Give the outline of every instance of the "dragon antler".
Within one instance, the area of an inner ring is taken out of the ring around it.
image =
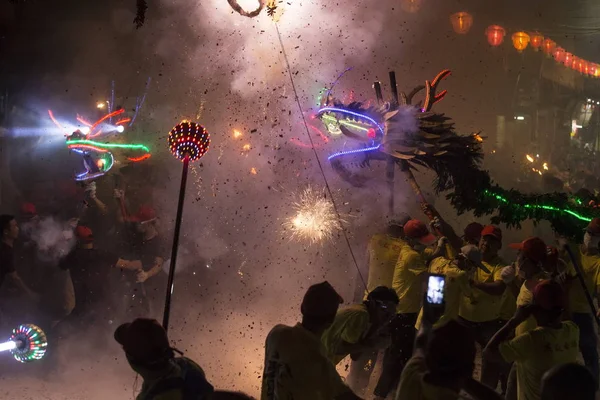
[[[439,82],[448,76],[452,72],[449,70],[443,70],[437,75],[431,83],[427,80],[425,85],[426,93],[426,97],[422,109],[423,112],[427,112],[431,110],[432,106],[436,103],[442,100],[447,93],[447,90],[445,90],[440,93],[436,95],[436,89]]]

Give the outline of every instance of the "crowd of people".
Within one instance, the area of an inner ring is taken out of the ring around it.
[[[549,245],[536,236],[508,246],[514,250],[514,262],[507,262],[498,255],[504,244],[502,230],[498,226],[469,223],[461,236],[428,204],[422,210],[433,220],[429,225],[403,213],[389,222],[385,231],[373,236],[368,243],[369,268],[363,301],[341,308],[344,301],[331,284],[324,282],[309,287],[300,306],[301,321],[294,326],[276,325],[266,337],[261,393],[262,400],[291,399],[456,399],[460,398],[525,400],[594,399],[598,388],[599,368],[596,326],[598,320],[593,301],[600,283],[600,219],[593,219],[586,228],[582,244],[573,244],[562,238]],[[102,229],[102,223],[90,228],[93,213],[103,221],[109,218],[105,204],[96,197],[94,185],[86,186],[88,211],[66,224],[64,239],[76,242],[51,271],[55,274],[67,273],[69,290],[64,291],[57,307],[30,280],[33,263],[45,263],[44,250],[32,239],[41,219],[33,204],[25,203],[18,216],[0,215],[0,327],[6,328],[15,322],[13,302],[18,300],[20,318],[27,303],[46,310],[36,321],[47,332],[50,340],[60,338],[62,325],[77,329],[109,327],[105,320],[134,320],[120,325],[113,334],[132,369],[144,379],[138,399],[220,399],[251,398],[241,393],[215,391],[203,369],[171,346],[165,330],[155,319],[167,288],[159,273],[170,255],[155,224],[154,209],[143,205],[135,215],[128,214],[123,192],[115,189],[116,219],[111,229],[120,232],[124,246],[108,250],[97,245],[95,230]],[[429,275],[444,277],[442,304],[432,305],[424,300]],[[346,364],[346,378],[337,372]],[[380,374],[372,374],[379,364]]]

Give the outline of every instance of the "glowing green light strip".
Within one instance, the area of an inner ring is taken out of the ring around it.
[[[337,122],[342,125],[348,126],[356,129],[364,131],[368,131],[369,129],[351,122],[350,122],[343,120],[338,120],[334,117],[323,113],[322,118],[327,120],[330,122]]]
[[[541,209],[561,212],[566,213],[582,221],[589,222],[593,219],[581,215],[569,209],[562,209],[557,207],[545,205],[527,204],[522,205],[518,204],[513,205],[517,207],[532,208]],[[491,196],[504,203],[509,203],[509,200],[498,194],[492,192],[488,190],[484,190],[484,194]]]
[[[78,144],[94,146],[101,148],[113,148],[136,149],[140,149],[150,153],[150,149],[146,146],[141,144],[125,144],[105,143],[97,142],[89,140],[68,140],[67,143],[69,145]]]

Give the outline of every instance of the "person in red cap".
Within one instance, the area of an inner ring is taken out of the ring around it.
[[[140,400],[180,400],[184,399],[205,400],[211,399],[214,391],[213,387],[207,380],[204,372],[200,366],[190,359],[185,357],[174,357],[177,350],[171,347],[166,331],[155,319],[138,318],[131,322],[119,326],[114,333],[114,338],[122,347],[131,368],[143,378],[142,389],[135,399]]]
[[[261,400],[294,399],[328,399],[347,400],[359,399],[342,380],[331,361],[326,356],[326,352],[321,339],[324,332],[333,323],[340,304],[344,301],[327,281],[310,286],[303,299],[301,307],[302,322],[292,327],[283,325],[276,325],[269,333],[266,339],[264,369],[262,379]]]
[[[550,278],[550,275],[543,269],[547,262],[547,247],[544,241],[537,237],[531,237],[520,243],[514,243],[509,245],[511,248],[519,250],[517,260],[515,263],[516,272],[518,276],[516,280],[519,290],[516,305],[520,307],[530,305],[533,301],[533,290],[540,281]],[[517,328],[516,332],[517,336],[535,328],[536,324],[535,320],[532,316]]]
[[[585,289],[580,283],[577,273],[570,259],[567,268],[567,283],[569,298],[569,310],[572,321],[578,325],[580,332],[579,345],[585,364],[590,370],[595,378],[598,386],[598,378],[600,374],[599,356],[597,348],[598,338],[595,327],[595,317],[586,296],[585,290],[589,293],[591,297],[597,296],[600,285],[600,218],[594,218],[588,225],[585,231],[582,244],[573,249],[575,260],[580,268],[585,285]]]
[[[374,391],[376,398],[385,398],[397,386],[403,366],[411,357],[414,339],[416,334],[415,325],[421,305],[421,282],[422,276],[427,270],[427,262],[434,252],[429,246],[433,245],[438,239],[430,232],[426,224],[413,218],[404,224],[404,232],[406,244],[402,247],[395,267],[392,285],[398,296],[399,302],[397,309],[397,314],[390,325],[391,335],[391,345],[386,349],[383,362],[382,372]]]
[[[497,332],[488,344],[484,351],[484,357],[489,358],[498,358],[508,362],[515,362],[516,366],[518,386],[518,400],[535,400],[541,398],[541,384],[544,373],[558,365],[576,361],[579,353],[579,328],[571,321],[560,322],[567,303],[565,291],[559,283],[549,280],[543,280],[538,283],[533,290],[533,303],[527,306],[520,306],[511,320]],[[509,339],[513,331],[531,316],[535,317],[537,328]]]
[[[471,329],[478,344],[483,348],[500,326],[499,319],[505,297],[506,285],[502,279],[501,272],[506,262],[499,257],[498,253],[502,246],[502,230],[495,225],[487,225],[482,230],[479,245],[483,264],[487,270],[479,268],[475,270],[470,282],[471,292],[465,292],[461,299],[459,310],[459,320]],[[506,386],[501,376],[502,370],[508,370],[509,366],[504,365],[488,360],[483,360],[481,378],[482,383],[495,388],[500,380],[503,387]]]
[[[101,323],[115,318],[116,307],[111,300],[111,269],[116,267],[121,269],[139,271],[143,267],[140,260],[125,260],[110,252],[95,248],[92,230],[88,227],[79,225],[74,229],[77,240],[77,245],[59,264],[60,269],[69,271],[73,284],[75,295],[75,307],[72,312],[73,316],[78,318],[82,324],[97,322]]]
[[[141,308],[145,314],[153,313],[153,309],[158,309],[163,305],[165,293],[164,289],[166,285],[167,275],[162,273],[164,262],[169,259],[170,252],[167,243],[160,234],[156,224],[157,218],[156,212],[150,205],[141,205],[135,215],[129,215],[125,206],[124,191],[115,189],[115,196],[120,204],[122,220],[135,229],[135,234],[130,243],[132,255],[142,261],[142,269],[137,272],[137,283],[142,283],[142,296],[137,296],[142,304],[134,304],[132,308]]]

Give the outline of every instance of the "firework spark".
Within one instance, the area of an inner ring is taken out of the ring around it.
[[[331,200],[327,199],[323,193],[308,187],[299,196],[299,200],[291,205],[295,214],[284,223],[284,227],[291,232],[290,238],[302,241],[307,241],[312,244],[331,239],[336,232],[342,230],[342,221],[338,219]]]

